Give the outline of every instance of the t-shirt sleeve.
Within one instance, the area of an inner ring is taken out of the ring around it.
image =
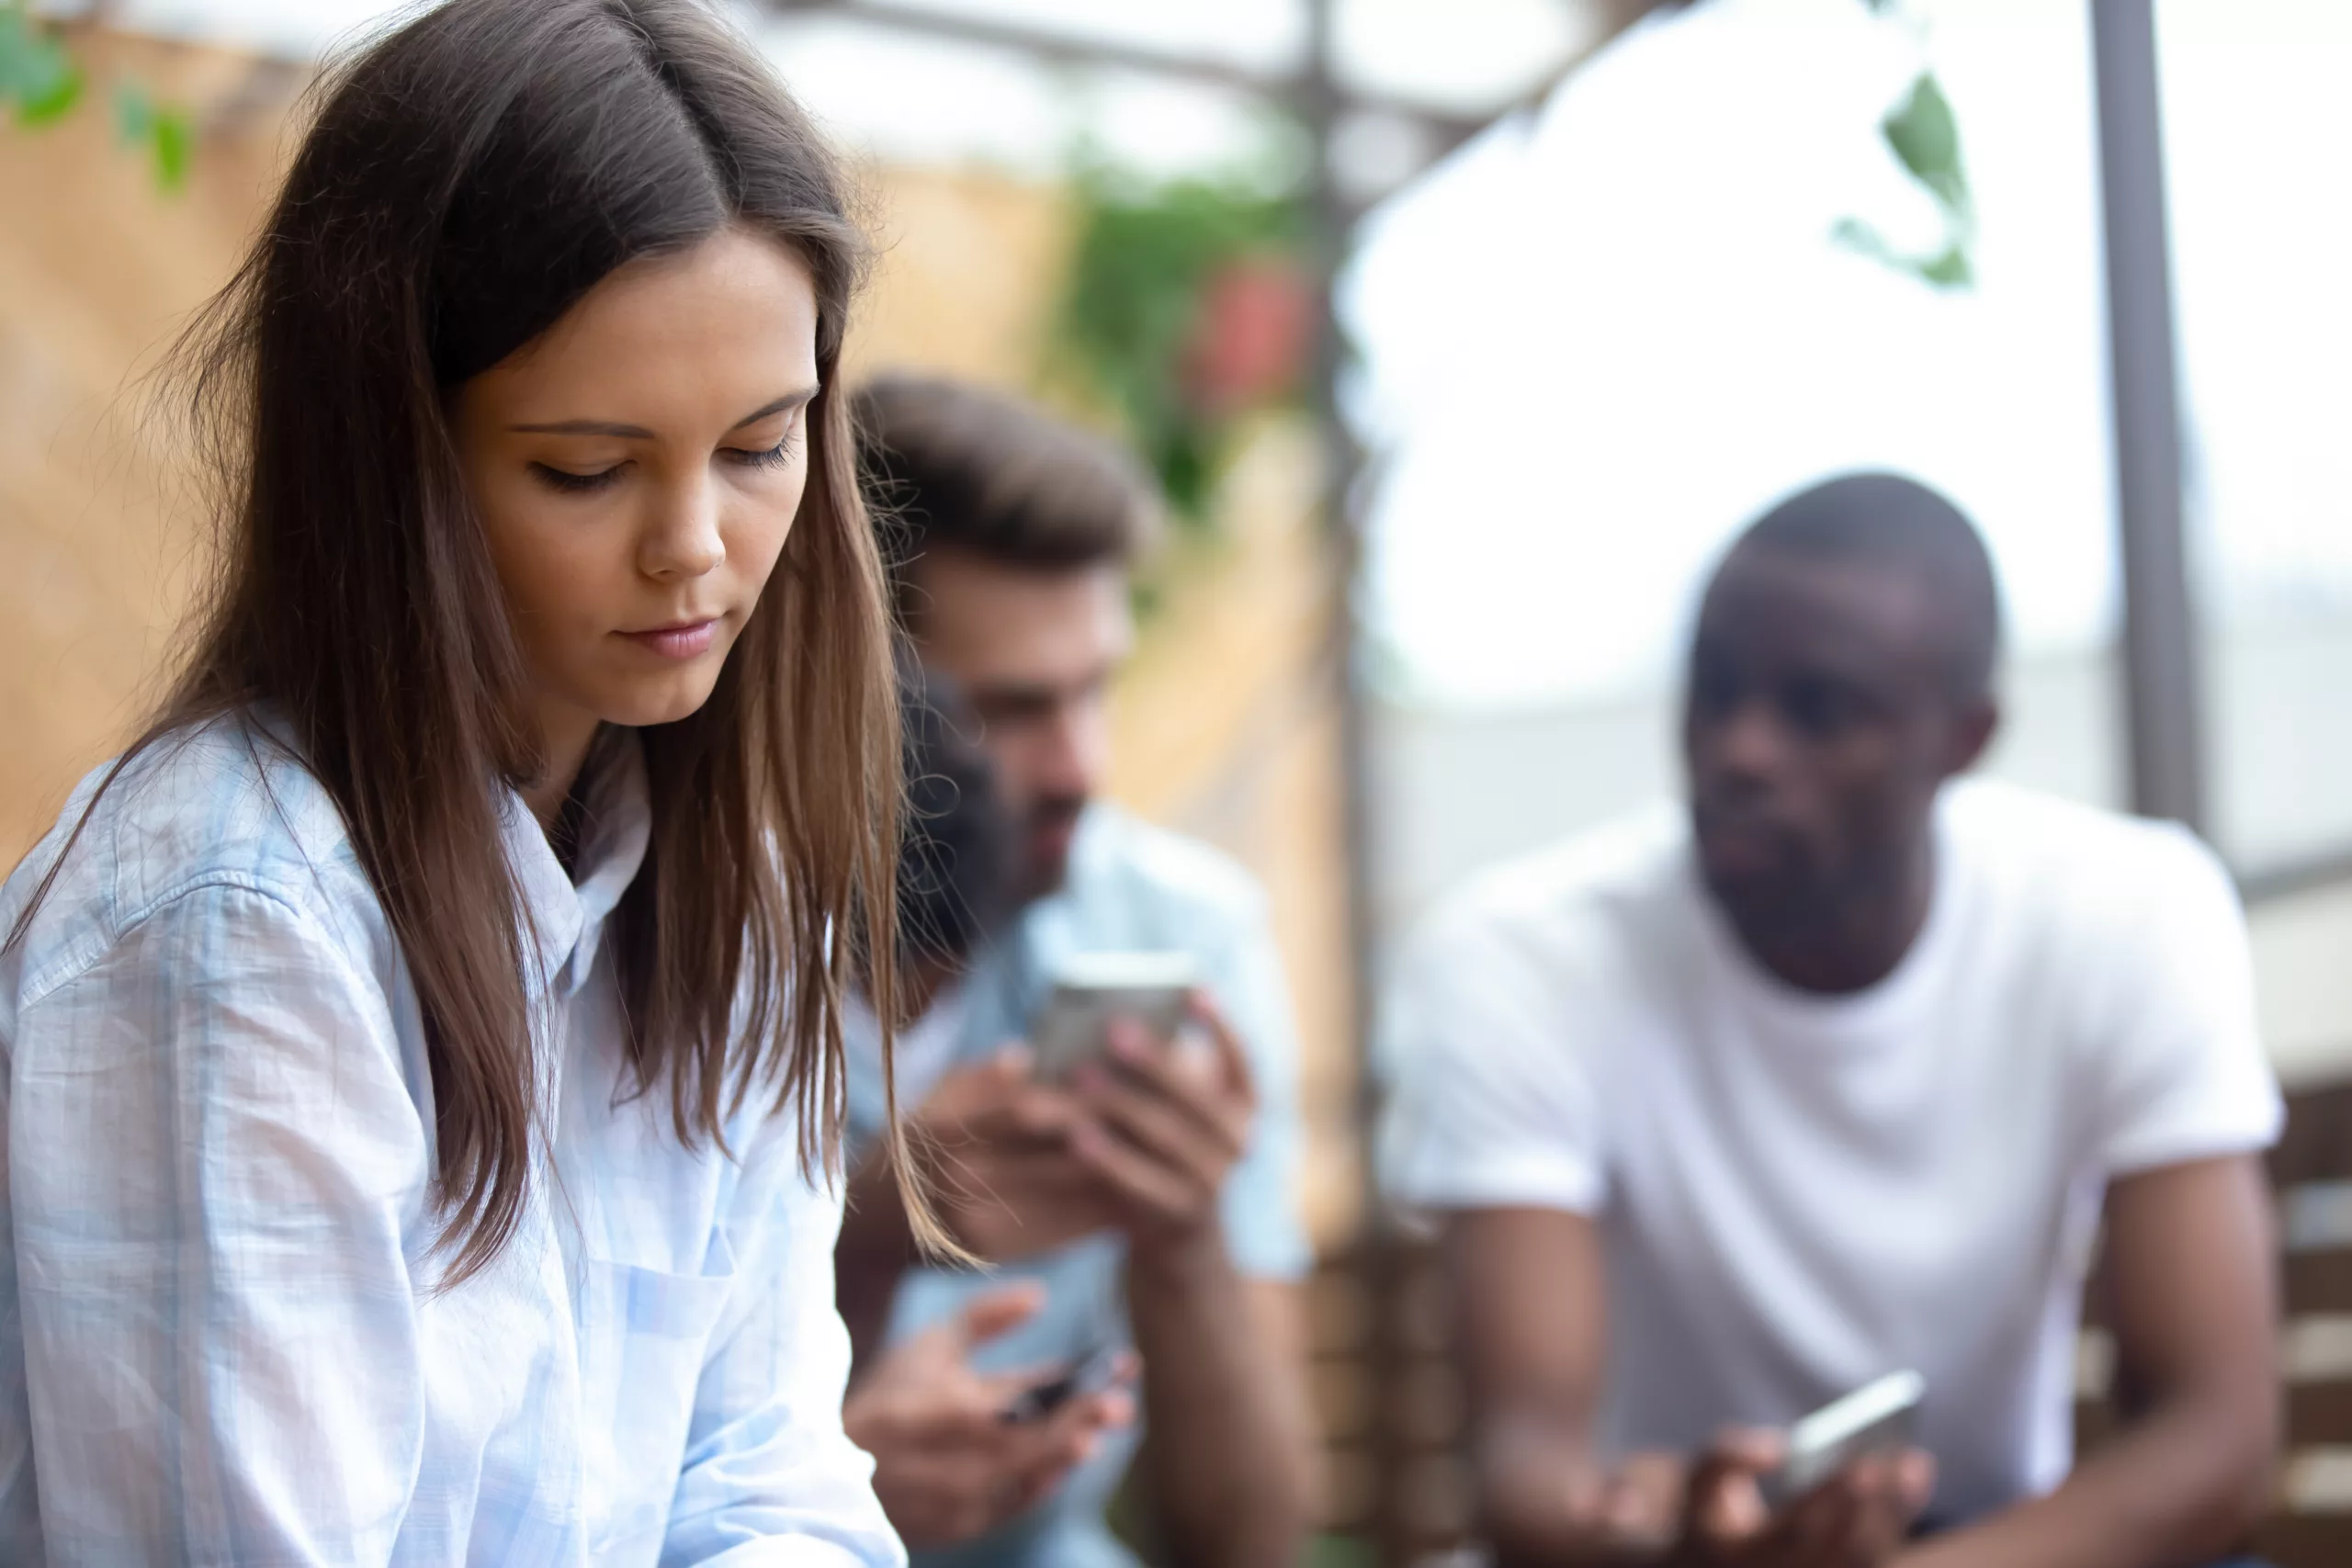
[[[1524,919],[1467,908],[1441,914],[1409,942],[1396,971],[1381,1025],[1380,1050],[1386,1093],[1379,1155],[1388,1197],[1409,1210],[1533,1207],[1591,1214],[1606,1197],[1606,1168],[1583,1041],[1563,1011],[1565,977]]]
[[[1259,1103],[1249,1146],[1227,1177],[1219,1210],[1236,1268],[1250,1278],[1287,1281],[1303,1277],[1312,1264],[1312,1249],[1301,1218],[1300,1191],[1304,1146],[1299,1099],[1299,1045],[1293,1005],[1270,924],[1261,901],[1235,924],[1230,943],[1205,958],[1207,988],[1235,1031],[1249,1058]]]
[[[2173,838],[2151,863],[2149,882],[2119,918],[2128,934],[2114,983],[2116,1003],[2099,1048],[2098,1152],[2107,1175],[2121,1176],[2186,1161],[2261,1150],[2276,1140],[2283,1116],[2279,1092],[2259,1037],[2248,934],[2233,886],[2214,854],[2184,834]]]

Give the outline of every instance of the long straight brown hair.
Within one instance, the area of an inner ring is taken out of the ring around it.
[[[845,321],[867,254],[837,161],[754,51],[696,0],[450,0],[370,45],[320,85],[313,119],[250,256],[182,344],[198,434],[221,488],[225,558],[185,668],[137,751],[221,715],[269,716],[332,796],[401,947],[423,1018],[437,1122],[437,1181],[451,1283],[481,1269],[511,1237],[526,1202],[535,1115],[526,930],[500,833],[502,795],[543,771],[521,659],[445,413],[451,390],[536,339],[616,268],[741,226],[791,246],[816,283],[820,391],[808,410],[808,484],[782,559],[704,708],[641,732],[653,817],[647,858],[616,912],[616,955],[639,1092],[663,1092],[680,1141],[707,1145],[755,1094],[797,1105],[803,1164],[837,1169],[846,1096],[841,1005],[854,978],[876,990],[876,1013],[889,1021],[899,740],[884,580],[858,485],[840,363]],[[892,1116],[888,1145],[918,1235],[936,1241]]]

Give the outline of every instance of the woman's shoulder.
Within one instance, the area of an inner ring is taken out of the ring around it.
[[[88,962],[156,911],[203,889],[240,889],[284,905],[291,917],[317,920],[328,931],[364,941],[377,904],[355,857],[335,802],[285,740],[264,721],[227,716],[171,731],[92,771],[74,790],[56,823],[0,888],[0,934],[15,936],[12,965],[25,978]]]

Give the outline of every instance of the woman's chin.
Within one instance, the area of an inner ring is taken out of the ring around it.
[[[599,705],[600,716],[607,723],[628,728],[642,728],[673,723],[691,716],[707,704],[717,683],[718,661],[714,660],[707,675],[699,671],[682,671],[664,680],[639,684],[611,694],[608,701]]]

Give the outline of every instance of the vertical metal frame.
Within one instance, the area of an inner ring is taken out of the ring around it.
[[[2153,0],[2090,0],[2104,219],[2113,431],[2122,588],[2123,672],[2132,807],[2143,815],[2176,819],[2201,831],[2208,827],[2204,720],[2182,501],[2181,442],[2173,302]]]

